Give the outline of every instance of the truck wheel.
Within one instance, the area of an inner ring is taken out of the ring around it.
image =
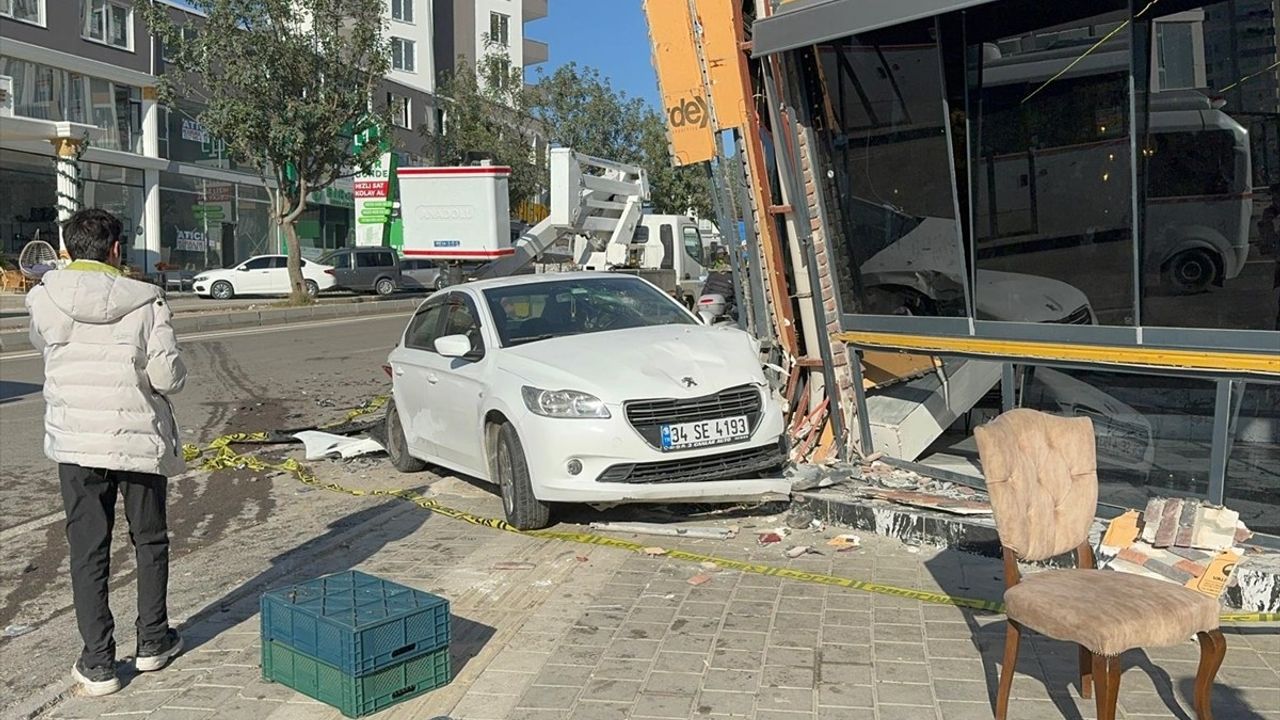
[[[394,400],[388,400],[385,421],[386,443],[386,450],[393,465],[398,471],[405,473],[421,472],[426,469],[426,463],[410,455],[407,446],[407,442]]]
[[[388,296],[395,292],[395,284],[390,278],[380,278],[375,284],[374,290],[378,296]]]
[[[538,500],[534,495],[522,444],[513,426],[504,422],[498,427],[494,457],[494,471],[500,488],[506,519],[512,525],[521,530],[532,530],[546,528],[550,523],[550,506]]]
[[[1169,260],[1166,266],[1166,275],[1171,285],[1176,289],[1187,294],[1203,292],[1218,278],[1218,265],[1213,253],[1203,248],[1194,248],[1179,253]]]
[[[230,282],[224,281],[217,281],[210,287],[210,294],[212,298],[219,300],[228,300],[234,298],[234,290]]]

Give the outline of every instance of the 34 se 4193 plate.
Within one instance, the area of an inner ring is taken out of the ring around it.
[[[746,415],[726,418],[686,423],[665,424],[661,426],[661,448],[666,451],[710,446],[728,443],[749,437],[750,429]]]

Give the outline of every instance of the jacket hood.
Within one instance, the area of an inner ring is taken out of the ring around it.
[[[572,389],[593,394],[610,404],[644,398],[690,398],[703,396],[737,385],[766,383],[760,362],[749,335],[736,329],[688,325],[667,325],[610,332],[591,333],[544,340],[503,350],[503,368],[530,384],[547,389]]]
[[[156,300],[161,292],[158,287],[103,271],[70,269],[46,272],[41,281],[51,302],[63,312],[78,322],[101,324],[114,322],[129,313]]]

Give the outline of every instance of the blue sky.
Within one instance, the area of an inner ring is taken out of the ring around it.
[[[524,25],[527,37],[549,43],[549,60],[540,66],[547,72],[571,61],[594,67],[610,80],[615,88],[645,99],[656,108],[660,105],[655,72],[652,67],[647,25],[640,0],[548,0],[548,17]],[[527,76],[530,81],[536,80],[535,71],[531,70]]]

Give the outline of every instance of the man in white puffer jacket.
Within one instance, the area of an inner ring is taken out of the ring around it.
[[[140,671],[158,670],[182,650],[181,637],[168,625],[167,596],[169,549],[166,513],[167,478],[184,470],[176,422],[167,396],[181,390],[187,377],[171,324],[171,313],[158,287],[124,277],[120,271],[122,222],[106,211],[88,208],[73,215],[63,226],[64,242],[73,262],[64,269],[47,272],[27,296],[32,344],[44,353],[45,454],[58,465],[65,512],[74,605],[84,647],[71,672],[87,694],[97,696],[120,690],[115,660],[114,621],[108,603],[110,549],[117,494],[121,492],[137,563],[138,602],[136,667]]]

